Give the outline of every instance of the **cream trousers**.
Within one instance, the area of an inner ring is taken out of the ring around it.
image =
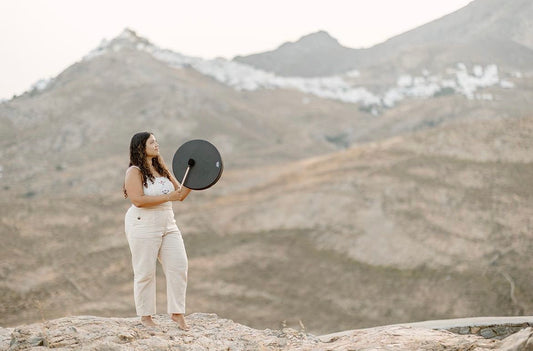
[[[160,261],[166,278],[167,294],[167,311],[169,313],[185,314],[185,304],[187,280],[188,261],[181,233],[176,224],[172,207],[161,209],[139,208],[131,206],[125,216],[125,230],[131,252],[134,277],[134,295],[137,316],[148,316],[156,313],[156,260]]]

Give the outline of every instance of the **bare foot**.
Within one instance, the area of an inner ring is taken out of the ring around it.
[[[142,316],[141,319],[141,323],[146,327],[155,327],[158,325],[153,321],[151,316]]]
[[[178,327],[183,330],[188,331],[189,329],[189,328],[185,321],[184,316],[183,314],[175,314],[175,313],[171,315],[171,319],[177,323],[178,323]]]

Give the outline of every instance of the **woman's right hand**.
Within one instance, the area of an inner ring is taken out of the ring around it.
[[[180,189],[170,192],[167,194],[169,201],[179,201],[181,200],[181,196],[182,194],[181,189]]]

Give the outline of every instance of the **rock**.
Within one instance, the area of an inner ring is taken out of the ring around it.
[[[137,318],[105,318],[84,316],[63,318],[14,328],[0,328],[0,350],[16,351],[21,350],[53,348],[60,350],[162,350],[201,351],[206,349],[239,351],[250,350],[335,350],[360,349],[429,350],[433,351],[446,350],[462,350],[479,351],[488,350],[511,351],[524,351],[533,350],[533,329],[528,327],[502,341],[469,334],[463,335],[443,330],[436,330],[428,328],[397,325],[355,330],[323,336],[315,336],[300,330],[285,328],[278,330],[258,330],[221,318],[214,314],[196,313],[185,317],[191,329],[183,332],[166,314],[153,317],[158,326],[154,328],[145,328]],[[493,329],[485,327],[482,331]]]
[[[496,346],[499,341],[493,340],[488,340],[478,336],[472,335],[462,335],[442,330],[435,330],[424,328],[419,328],[404,326],[387,326],[353,331],[334,336],[329,340],[321,339],[325,344],[329,343],[328,350],[367,349],[422,350],[434,351],[443,350],[489,350]]]
[[[459,327],[458,333],[462,335],[465,335],[470,334],[470,328],[468,327],[461,327],[460,329]]]
[[[498,335],[491,329],[493,328],[485,328],[480,331],[480,335],[485,338],[490,339],[488,338],[493,338]]]
[[[510,336],[503,340],[502,345],[497,349],[500,351],[533,351],[533,328],[528,327]]]
[[[122,342],[130,342],[134,340],[137,334],[135,331],[131,330],[129,331],[123,331],[118,334],[118,339]]]
[[[34,347],[39,346],[44,346],[44,338],[41,336],[35,336],[28,340],[29,344],[30,344]]]

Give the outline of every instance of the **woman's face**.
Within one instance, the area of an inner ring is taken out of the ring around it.
[[[146,142],[146,155],[151,158],[156,157],[159,155],[159,146],[154,136],[150,135]]]

